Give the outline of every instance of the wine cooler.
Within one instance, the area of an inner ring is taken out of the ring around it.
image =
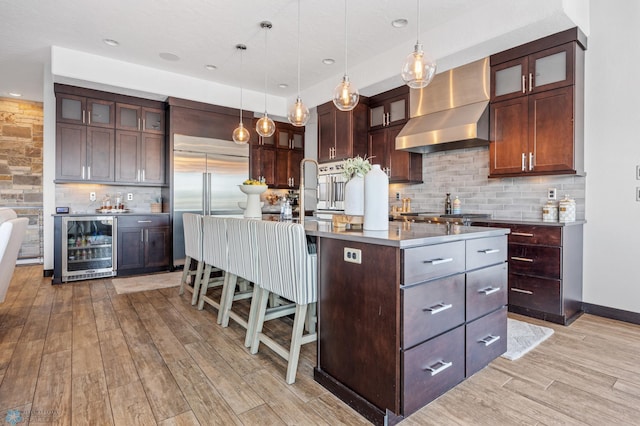
[[[62,269],[61,273],[63,282],[115,276],[116,272],[116,252],[117,248],[116,235],[116,222],[113,216],[93,216],[91,217],[63,217],[62,222]]]

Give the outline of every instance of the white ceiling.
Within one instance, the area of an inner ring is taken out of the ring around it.
[[[271,95],[289,98],[297,94],[297,0],[121,0],[99,1],[75,0],[0,0],[0,96],[8,96],[9,92],[21,92],[24,99],[42,101],[44,65],[49,59],[52,45],[181,74],[226,85],[263,92],[265,65],[269,76],[267,90]],[[476,37],[483,43],[483,54],[509,47],[527,37],[531,39],[570,24],[566,19],[549,19],[547,15],[557,14],[568,0],[421,0],[420,37],[427,51],[442,56],[454,54],[441,45],[451,39],[452,46],[472,48]],[[413,49],[417,36],[416,0],[348,0],[348,70],[367,65],[382,52],[395,52],[391,57],[398,74],[404,57]],[[303,90],[333,79],[336,85],[344,71],[344,0],[301,0],[301,84]],[[489,21],[482,37],[473,27],[459,25],[494,16],[504,22],[504,31]],[[535,20],[546,23],[541,26],[520,16],[531,7],[548,10],[547,14],[540,14]],[[264,62],[264,32],[258,24],[264,20],[272,21],[274,27],[267,32],[269,58]],[[240,56],[234,46],[242,42],[249,47],[243,56],[244,67],[240,68]],[[410,22],[403,28],[392,28],[391,21],[403,17]],[[178,55],[179,61],[167,61],[158,55],[163,52]],[[103,43],[104,38],[117,40],[121,45],[112,48]],[[323,58],[335,58],[335,65],[323,65]],[[218,68],[210,72],[203,67],[211,63]],[[502,33],[511,33],[510,39],[497,37]],[[289,86],[285,89],[278,87],[281,82]]]

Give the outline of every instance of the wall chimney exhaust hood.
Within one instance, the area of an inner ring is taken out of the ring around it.
[[[489,110],[490,76],[489,57],[436,75],[430,85],[422,89],[410,89],[410,119],[396,138],[396,149],[422,153],[481,146],[487,146],[489,142]]]

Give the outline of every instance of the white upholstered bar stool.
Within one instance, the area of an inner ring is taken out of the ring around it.
[[[261,342],[287,361],[286,383],[293,384],[295,380],[301,345],[317,340],[317,332],[303,334],[309,305],[314,304],[317,300],[317,255],[308,253],[306,236],[303,225],[292,223],[260,221],[256,223],[256,235],[259,252],[257,285],[261,288],[252,304],[257,304],[254,335],[251,346],[251,354],[257,353]],[[274,293],[295,303],[295,314],[289,350],[262,332],[268,299],[270,293]]]
[[[217,322],[220,323],[223,298],[222,296],[218,302],[206,294],[208,289],[213,287],[222,286],[227,279],[226,271],[228,267],[228,254],[225,219],[213,216],[205,216],[202,218],[203,240],[203,254],[204,270],[200,286],[200,292],[198,304],[198,309],[202,310],[205,302],[218,310]],[[211,273],[215,271],[221,271],[224,275],[211,279]]]
[[[202,215],[191,213],[184,213],[182,217],[184,226],[185,254],[186,255],[184,268],[180,283],[179,294],[182,295],[185,289],[192,293],[191,305],[195,305],[197,301],[204,267],[203,257],[202,220]],[[198,263],[195,271],[191,269],[192,259]],[[193,287],[189,286],[187,282],[190,276],[193,278]]]
[[[26,232],[28,222],[28,218],[18,218],[14,210],[7,208],[0,208],[0,303],[4,302],[16,264],[17,257]]]
[[[247,319],[232,310],[233,302],[240,299],[253,297],[258,290],[254,284],[252,291],[245,291],[235,292],[239,277],[251,282],[255,283],[257,268],[257,251],[255,237],[255,226],[257,220],[232,218],[226,218],[228,256],[227,273],[223,290],[221,305],[222,318],[218,321],[223,327],[228,327],[229,319],[233,319],[237,323],[246,329],[245,346],[250,346],[253,333],[251,318],[251,311]],[[254,309],[252,302],[250,310]]]

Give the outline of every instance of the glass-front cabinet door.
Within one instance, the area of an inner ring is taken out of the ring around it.
[[[164,125],[164,111],[158,109],[146,108],[142,107],[142,113],[143,123],[142,130],[143,132],[152,133],[162,134],[165,132]]]
[[[574,58],[574,43],[569,43],[555,48],[548,49],[538,53],[529,56],[529,92],[534,93],[549,90],[574,84],[573,70]]]
[[[114,102],[94,99],[87,99],[87,125],[99,127],[107,127],[112,128],[114,125]]]

